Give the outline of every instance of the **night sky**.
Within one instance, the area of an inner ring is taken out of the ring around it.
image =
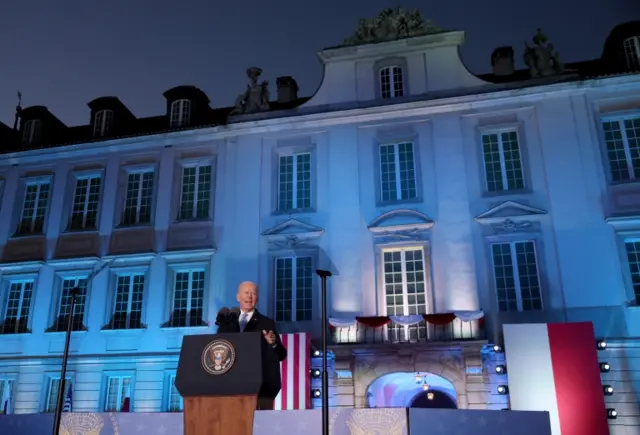
[[[311,96],[320,84],[322,69],[316,55],[317,50],[339,44],[354,32],[359,18],[375,16],[383,7],[419,8],[424,16],[440,27],[466,31],[466,42],[462,51],[463,59],[470,70],[476,74],[490,72],[490,53],[498,45],[513,45],[520,67],[524,39],[530,40],[538,26],[543,28],[565,62],[600,57],[604,41],[612,28],[619,23],[640,18],[640,0],[543,0],[520,2],[513,0],[448,0],[439,2],[370,0],[273,0],[269,1],[243,0],[228,2],[197,0],[111,0],[107,2],[80,0],[31,0],[7,2],[0,15],[0,121],[12,126],[18,89],[23,93],[23,106],[44,105],[67,125],[87,124],[89,120],[88,102],[99,96],[116,95],[139,117],[163,114],[165,101],[161,93],[172,87],[185,84],[197,85],[209,95],[212,107],[231,106],[236,95],[244,91],[247,82],[245,71],[251,65],[264,69],[263,78],[271,81],[271,94],[275,97],[275,78],[289,74],[298,81],[301,96]]]

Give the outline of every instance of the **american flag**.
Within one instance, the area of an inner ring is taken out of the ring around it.
[[[72,384],[69,384],[63,407],[63,412],[72,412]]]
[[[285,410],[310,409],[310,366],[311,362],[310,347],[310,335],[307,333],[296,333],[292,334],[280,334],[281,340],[288,353],[287,357],[281,364],[282,389],[275,399],[274,410]]]

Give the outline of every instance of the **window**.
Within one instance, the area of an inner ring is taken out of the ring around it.
[[[73,315],[72,326],[72,330],[77,331],[86,330],[84,323],[84,318],[86,307],[87,277],[67,277],[62,280],[61,287],[60,300],[54,325],[49,332],[62,332],[67,330],[68,315]],[[79,288],[79,294],[76,296],[74,309],[72,314],[70,313],[71,303],[71,293],[75,288]]]
[[[302,154],[284,155],[279,157],[278,201],[278,210],[285,211],[299,209],[306,209],[311,207],[311,153],[300,153]]]
[[[49,377],[47,385],[44,408],[42,412],[49,413],[53,413],[56,409],[58,393],[60,388],[61,380],[60,378],[53,377]],[[67,377],[64,383],[64,396],[66,397],[68,391],[71,386],[71,378]]]
[[[142,306],[144,294],[145,279],[145,275],[141,273],[134,274],[118,275],[116,281],[115,298],[113,314],[111,321],[110,329],[137,329],[142,328]]]
[[[313,280],[312,257],[285,257],[275,259],[275,311],[276,321],[307,321],[312,320],[313,308]]]
[[[386,316],[393,316],[414,315],[427,313],[426,270],[423,248],[401,248],[398,249],[383,250],[383,269]],[[426,336],[426,326],[423,321],[414,326],[390,325],[388,329],[391,341],[397,341],[413,340]]]
[[[90,176],[82,176],[77,178],[76,183],[70,222],[70,230],[97,229],[98,214],[101,186],[101,175],[92,175]]]
[[[640,116],[636,116],[614,120],[603,121],[603,129],[612,182],[636,180],[640,179]]]
[[[131,392],[131,376],[108,376],[106,382],[106,391],[104,412],[121,412],[127,399],[131,400],[130,396]]]
[[[624,40],[623,45],[627,63],[629,69],[640,69],[640,36],[635,36]]]
[[[202,269],[195,270],[180,270],[175,272],[175,277],[173,289],[172,306],[172,316],[169,323],[170,327],[204,326],[203,316],[205,281],[205,271]]]
[[[175,374],[169,376],[167,400],[167,412],[183,412],[183,399],[175,386],[176,376]]]
[[[408,200],[417,198],[416,178],[413,143],[409,142],[404,143],[380,145],[381,196],[383,202],[394,201]]]
[[[380,69],[379,73],[381,92],[381,98],[386,99],[404,96],[404,90],[403,69],[399,66],[391,66]]]
[[[108,135],[111,131],[113,120],[113,112],[110,110],[101,110],[95,114],[94,119],[94,127],[93,131],[94,137],[102,137]]]
[[[184,99],[174,101],[171,105],[170,122],[170,127],[178,127],[185,126],[189,125],[190,117],[191,101]]]
[[[518,140],[518,133],[514,130],[483,134],[482,139],[483,152],[487,191],[492,192],[499,192],[511,190],[522,189],[525,187],[521,157]]]
[[[37,144],[39,142],[41,130],[41,121],[36,119],[37,120],[30,120],[25,123],[23,130],[22,144],[25,146],[29,146]]]
[[[494,275],[499,311],[522,311],[543,310],[535,246],[533,241],[522,241],[520,242],[498,243],[491,246],[494,271]]]
[[[627,240],[625,243],[629,270],[636,303],[640,302],[640,238],[635,240]]]
[[[24,333],[28,332],[28,324],[33,294],[34,284],[34,280],[21,280],[9,282],[6,300],[6,304],[1,331],[2,334]]]
[[[25,186],[25,192],[23,206],[20,220],[17,232],[19,235],[40,234],[44,233],[44,225],[51,185],[51,181],[28,181]]]
[[[210,214],[212,170],[212,164],[199,165],[184,167],[182,173],[182,182],[179,214],[178,219],[182,220],[191,219],[202,219],[209,218]]]
[[[12,379],[0,379],[0,400],[8,402],[6,403],[0,403],[0,409],[5,410],[5,406],[7,414],[12,412],[12,407],[14,391],[14,387],[15,381]]]
[[[122,220],[122,225],[147,224],[151,222],[152,207],[154,178],[154,171],[143,171],[128,173],[127,184],[127,188]]]

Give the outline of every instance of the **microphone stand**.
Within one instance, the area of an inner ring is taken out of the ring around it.
[[[69,352],[71,335],[72,331],[75,305],[76,301],[76,297],[80,294],[80,289],[76,287],[70,291],[70,295],[71,299],[70,303],[69,316],[67,324],[65,345],[63,355],[61,374],[60,381],[60,385],[57,397],[57,405],[55,410],[53,435],[59,435],[62,411],[64,403],[67,365]]]
[[[327,355],[327,331],[328,327],[327,310],[327,278],[332,276],[331,271],[321,270],[317,269],[316,273],[321,279],[321,294],[322,306],[321,310],[322,322],[321,336],[322,358],[322,435],[329,435],[329,411],[328,378]]]

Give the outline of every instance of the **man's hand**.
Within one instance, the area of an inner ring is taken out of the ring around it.
[[[272,331],[267,332],[267,331],[264,330],[262,331],[265,338],[270,345],[275,345],[276,343],[276,337],[274,332]]]

